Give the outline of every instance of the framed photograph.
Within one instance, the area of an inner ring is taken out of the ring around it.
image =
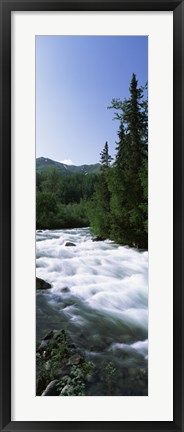
[[[183,227],[182,221],[183,155],[182,148],[183,126],[183,38],[184,8],[183,1],[122,1],[114,2],[26,1],[22,2],[1,0],[1,128],[1,291],[1,430],[145,430],[183,431],[183,319],[182,273]]]

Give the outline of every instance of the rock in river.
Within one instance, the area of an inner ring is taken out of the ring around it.
[[[73,243],[68,241],[68,242],[65,243],[65,246],[75,246],[77,245]]]
[[[51,288],[51,285],[47,282],[46,282],[42,279],[36,277],[36,289],[40,289],[39,290],[43,289],[47,289]]]
[[[93,237],[92,240],[93,242],[97,242],[105,240],[104,239],[104,238],[100,236],[95,236],[97,237]]]

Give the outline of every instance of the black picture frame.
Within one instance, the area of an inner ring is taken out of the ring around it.
[[[183,259],[184,241],[184,221],[183,217],[184,195],[184,178],[183,174],[184,164],[184,152],[182,146],[184,142],[184,37],[184,0],[114,0],[89,1],[45,0],[24,0],[20,1],[12,0],[0,0],[0,29],[1,33],[0,58],[0,169],[1,176],[0,187],[0,237],[1,241],[0,256],[0,275],[1,279],[0,294],[0,414],[0,430],[5,431],[52,431],[56,430],[67,431],[100,431],[105,430],[113,432],[117,430],[128,431],[184,431],[184,345],[183,341],[184,333],[184,295],[183,291],[184,271]],[[87,422],[64,422],[26,421],[11,422],[11,415],[11,11],[63,11],[61,10],[81,11],[173,11],[174,27],[174,132],[173,164],[174,172],[174,282],[173,310],[174,316],[174,387],[173,398],[174,402],[173,411],[173,422],[144,421],[116,422]]]

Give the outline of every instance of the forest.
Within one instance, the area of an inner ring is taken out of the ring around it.
[[[36,174],[36,229],[58,229],[90,226],[93,233],[101,240],[111,239],[118,243],[140,248],[147,249],[148,245],[148,111],[147,84],[143,87],[138,87],[138,80],[133,73],[129,89],[129,97],[123,100],[119,99],[113,99],[109,107],[114,113],[114,119],[118,121],[119,127],[117,135],[116,152],[114,161],[109,153],[109,148],[107,140],[100,154],[100,170],[99,174],[74,173],[69,176],[62,174],[55,168],[51,168]]]

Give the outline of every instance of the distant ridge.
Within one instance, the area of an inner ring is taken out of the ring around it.
[[[90,173],[99,173],[100,169],[100,163],[88,165],[89,164],[79,165],[81,166],[70,165],[64,164],[57,161],[52,160],[48,158],[42,157],[40,157],[36,159],[36,170],[39,174],[40,173],[50,168],[56,168],[59,172],[60,170],[61,174],[69,175],[73,173],[89,174]]]

